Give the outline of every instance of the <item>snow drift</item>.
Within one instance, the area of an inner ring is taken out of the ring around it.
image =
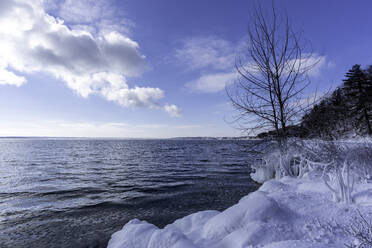
[[[322,181],[306,178],[298,179],[285,177],[279,180],[269,180],[262,185],[259,190],[244,197],[235,205],[222,212],[208,210],[192,214],[167,225],[163,230],[149,223],[135,219],[129,222],[119,231],[113,234],[108,244],[108,248],[253,248],[257,247],[270,248],[338,248],[348,244],[359,247],[360,242],[348,231],[358,217],[362,215],[368,220],[372,220],[372,183],[356,184],[354,204],[337,203],[332,200],[332,194]]]

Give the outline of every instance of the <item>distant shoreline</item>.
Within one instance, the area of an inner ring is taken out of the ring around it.
[[[241,137],[181,137],[159,138],[143,138],[111,137],[66,137],[42,136],[0,136],[0,139],[91,139],[112,140],[164,140],[262,140],[262,139],[255,137],[239,136]]]

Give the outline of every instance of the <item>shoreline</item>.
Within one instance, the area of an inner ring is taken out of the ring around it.
[[[359,212],[369,216],[372,212],[372,183],[358,184],[354,196],[354,204],[347,205],[333,201],[331,193],[322,181],[307,178],[299,179],[285,177],[279,180],[270,180],[266,182],[257,190],[244,197],[236,204],[221,212],[210,210],[198,212],[181,218],[161,229],[149,223],[135,219],[124,225],[123,229],[113,234],[108,244],[108,248],[132,248],[136,247],[147,248],[159,247],[166,248],[234,248],[250,247],[279,248],[292,248],[296,247],[307,248],[314,247],[321,248],[344,247],[343,244],[355,242],[345,230],[357,217]],[[335,226],[330,232],[331,225]],[[346,227],[343,231],[341,227]]]

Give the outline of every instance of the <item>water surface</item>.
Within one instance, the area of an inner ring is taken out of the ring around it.
[[[222,210],[234,204],[243,196],[256,189],[257,185],[249,179],[249,165],[253,157],[247,150],[253,141],[223,140],[111,140],[75,139],[0,139],[0,247],[105,247],[112,233],[120,229],[130,219],[137,218],[148,221],[160,227],[170,223],[176,219],[197,211],[211,209]]]

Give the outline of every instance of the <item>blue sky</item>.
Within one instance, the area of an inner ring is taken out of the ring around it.
[[[236,136],[242,134],[229,123],[234,113],[230,106],[224,90],[224,85],[233,81],[236,76],[232,66],[237,52],[244,42],[254,1],[246,0],[219,0],[215,1],[199,0],[161,0],[155,1],[135,0],[34,0],[28,1],[10,0],[0,2],[0,136],[67,136],[90,137],[137,137],[158,138],[180,136]],[[312,85],[308,90],[309,95],[317,88],[321,91],[338,86],[349,68],[356,63],[366,66],[372,63],[372,30],[371,1],[306,1],[282,0],[274,1],[279,10],[286,10],[294,29],[303,29],[305,39],[311,42],[314,52],[323,60],[311,74]],[[272,1],[261,1],[264,10],[268,10]]]

